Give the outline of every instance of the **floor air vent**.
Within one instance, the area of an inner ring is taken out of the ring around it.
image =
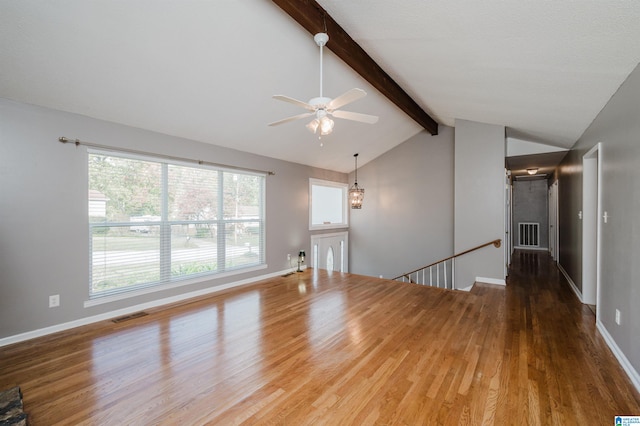
[[[520,247],[539,247],[539,223],[522,223],[522,222],[518,224],[519,228],[519,238],[518,242]]]
[[[140,312],[139,312],[124,316],[113,319],[112,322],[117,323],[119,323],[143,317],[148,315],[146,312],[142,311]]]

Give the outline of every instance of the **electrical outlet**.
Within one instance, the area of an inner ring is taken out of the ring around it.
[[[621,321],[621,313],[619,309],[616,309],[615,312],[615,321],[617,325],[620,325]]]
[[[287,254],[287,260],[290,261],[291,259],[291,254]]]
[[[52,295],[50,296],[49,297],[49,307],[51,308],[60,306],[60,296],[58,295]]]

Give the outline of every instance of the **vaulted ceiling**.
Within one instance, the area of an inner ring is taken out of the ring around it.
[[[358,86],[369,94],[344,109],[380,116],[379,122],[372,125],[336,119],[334,132],[320,140],[305,128],[306,119],[268,128],[270,122],[303,112],[293,105],[273,100],[271,95],[282,94],[306,101],[319,95],[319,52],[311,34],[272,2],[265,0],[176,0],[88,1],[4,0],[0,3],[0,97],[52,108],[304,164],[346,172],[353,170],[353,154],[358,152],[361,166],[424,129],[332,53],[325,50],[324,91],[330,98]],[[572,146],[640,60],[640,2],[629,0],[548,1],[544,0],[451,0],[390,2],[386,0],[319,0],[321,6],[411,98],[440,124],[452,126],[457,118],[506,126],[512,137],[567,148]],[[87,138],[82,134],[71,134],[67,137]]]

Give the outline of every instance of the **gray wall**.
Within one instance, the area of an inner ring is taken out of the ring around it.
[[[390,278],[420,267],[451,255],[453,248],[453,155],[454,133],[452,128],[440,126],[439,135],[435,136],[422,132],[381,156],[358,169],[358,184],[366,190],[362,210],[351,210],[350,223],[350,273]],[[348,179],[351,186],[355,180],[353,172]]]
[[[520,222],[534,223],[540,223],[539,248],[548,248],[548,232],[549,228],[548,219],[549,214],[548,207],[548,184],[547,180],[529,180],[527,181],[513,181],[513,188],[512,213],[512,233],[514,240],[514,246],[518,247],[519,225]]]
[[[581,265],[582,249],[581,224],[577,214],[582,208],[582,156],[599,142],[603,142],[600,159],[603,172],[601,185],[602,207],[610,216],[608,223],[601,222],[601,294],[598,320],[627,358],[637,373],[640,369],[640,286],[640,214],[640,128],[640,69],[636,68],[610,100],[562,162],[559,168],[560,236],[559,262],[579,288],[582,289]],[[614,320],[616,308],[621,311],[621,324],[617,326]]]
[[[347,182],[347,175],[272,159],[67,113],[0,99],[0,266],[0,338],[80,319],[176,295],[283,270],[289,267],[285,255],[310,246],[308,226],[308,178],[312,177],[342,182]],[[106,145],[257,169],[276,171],[276,175],[267,178],[266,229],[267,242],[266,253],[267,269],[235,276],[217,279],[88,308],[82,306],[88,298],[88,238],[86,149],[56,141],[60,135]],[[53,294],[61,295],[60,308],[48,308],[48,297]]]
[[[558,226],[559,232],[558,263],[570,276],[578,289],[582,292],[582,222],[579,218],[579,213],[582,209],[582,157],[589,149],[574,147],[567,154],[556,171],[556,178],[558,182]]]
[[[455,133],[455,213],[454,251],[458,253],[493,240],[504,238],[505,172],[504,166],[505,150],[505,127],[463,120],[456,120]],[[463,288],[472,285],[477,277],[500,281],[505,279],[505,269],[504,250],[490,246],[456,259],[456,287]]]

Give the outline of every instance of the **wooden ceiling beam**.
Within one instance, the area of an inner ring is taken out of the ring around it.
[[[325,32],[329,34],[329,40],[326,46],[367,81],[408,115],[423,127],[432,135],[438,135],[438,123],[431,117],[391,78],[346,32],[315,0],[271,0],[313,35],[320,32]]]

